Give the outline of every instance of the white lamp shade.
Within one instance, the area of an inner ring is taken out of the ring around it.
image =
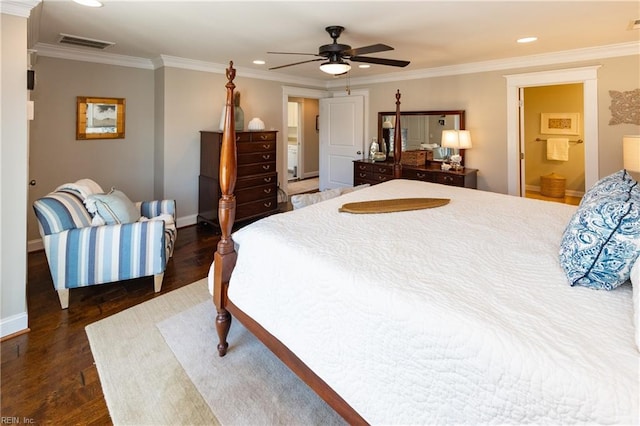
[[[336,75],[345,73],[350,70],[351,66],[347,63],[341,61],[339,62],[326,62],[320,65],[320,69],[324,72],[329,74]]]
[[[640,135],[624,135],[623,138],[623,154],[624,168],[630,171],[635,172],[640,172]]]
[[[459,149],[468,149],[472,147],[472,143],[469,130],[443,130],[442,135],[442,139],[441,143],[442,147],[454,148]]]

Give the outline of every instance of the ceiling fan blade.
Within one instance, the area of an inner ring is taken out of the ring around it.
[[[313,53],[307,53],[289,52],[265,52],[268,54],[281,54],[300,55],[305,55],[318,56],[317,54]]]
[[[394,50],[394,48],[384,44],[376,44],[353,49],[350,49],[343,52],[344,55],[353,56],[380,52]]]
[[[278,66],[269,68],[269,70],[273,70],[287,67],[301,64],[318,61],[325,60],[325,58],[317,58],[319,59],[314,59],[298,62],[285,65]]]
[[[376,64],[392,66],[399,67],[404,67],[411,63],[409,61],[388,59],[358,56],[353,56],[349,59],[354,62],[360,62]]]

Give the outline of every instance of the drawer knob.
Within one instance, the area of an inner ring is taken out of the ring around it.
[[[362,165],[360,165],[358,166],[360,170],[366,170],[366,166]]]
[[[264,155],[261,157],[265,160],[271,159],[269,158],[272,157],[268,154]]]
[[[263,165],[262,167],[265,171],[270,169],[270,165]]]
[[[359,173],[359,177],[364,178],[366,177],[366,173]]]
[[[265,190],[264,188],[264,193],[267,194],[271,193],[272,191],[272,189],[270,188],[266,188]]]
[[[266,140],[267,139],[267,135],[260,135],[260,137],[262,140]]]
[[[417,173],[417,177],[420,178],[424,178],[426,175],[427,174],[421,173]]]
[[[263,149],[267,150],[270,149],[270,145],[268,144],[264,144],[262,145]]]
[[[265,202],[267,203],[263,203],[264,207],[268,208],[271,207],[272,203],[273,202]]]
[[[263,182],[270,183],[272,179],[271,177],[266,177],[262,179],[265,181]]]

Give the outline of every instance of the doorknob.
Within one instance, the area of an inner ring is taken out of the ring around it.
[[[358,152],[355,154],[360,155],[363,153],[361,151],[356,151]]]

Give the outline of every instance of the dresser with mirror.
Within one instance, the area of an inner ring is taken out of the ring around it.
[[[442,136],[443,130],[465,130],[465,110],[444,110],[442,111],[403,111],[400,118],[401,128],[402,151],[424,150],[430,154],[424,165],[402,165],[402,177],[406,179],[419,180],[448,185],[472,188],[477,188],[477,169],[464,167],[460,170],[442,170],[441,165],[453,155],[462,154],[462,166],[464,166],[464,149],[457,152],[452,148],[442,147]],[[391,153],[385,161],[374,161],[367,159],[354,161],[354,186],[366,183],[373,184],[393,179],[393,146],[395,126],[395,112],[378,112],[378,135],[377,140],[382,150],[387,153]]]

